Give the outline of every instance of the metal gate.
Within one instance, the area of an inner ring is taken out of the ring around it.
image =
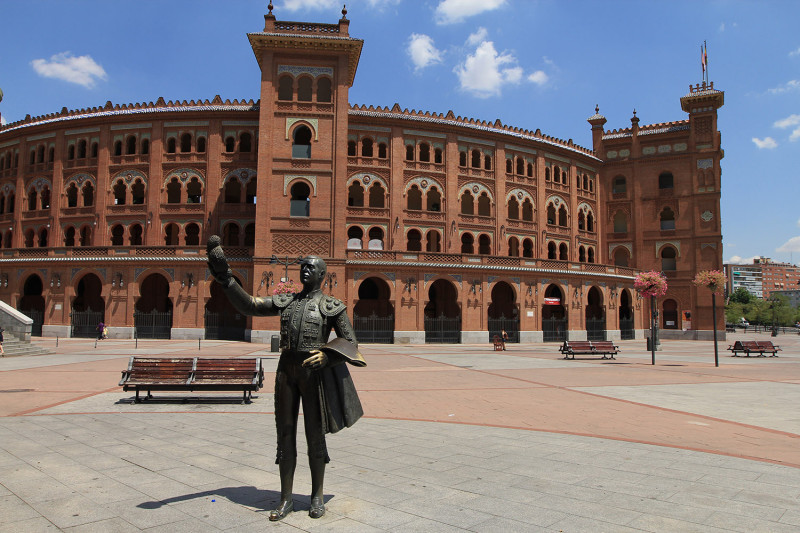
[[[135,335],[137,338],[160,339],[171,339],[172,315],[172,311],[160,312],[154,310],[148,313],[137,311],[134,312],[134,319]]]
[[[42,310],[32,308],[27,310],[21,310],[19,311],[33,320],[31,332],[31,336],[42,336],[43,316],[44,314]]]
[[[447,317],[441,315],[438,317],[425,317],[424,321],[425,333],[425,343],[461,343],[461,317]]]
[[[630,318],[620,318],[620,328],[621,340],[630,340],[634,339],[634,321],[632,317]]]
[[[205,333],[205,339],[243,341],[245,340],[246,318],[242,315],[238,313],[217,313],[206,310],[204,319]]]
[[[566,318],[559,319],[555,318],[549,319],[542,319],[543,342],[562,342],[567,340],[567,328],[568,324]]]
[[[502,338],[502,331],[505,330],[508,336],[507,342],[516,343],[520,343],[519,322],[519,318],[507,318],[502,315],[498,318],[488,318],[488,324],[489,342],[492,342],[495,335]]]
[[[101,311],[94,311],[90,309],[86,311],[73,311],[70,313],[71,327],[71,337],[86,338],[95,338],[99,337],[98,324],[103,321],[104,313]]]
[[[354,314],[354,329],[359,343],[377,343],[392,344],[394,339],[394,315],[390,315],[385,317],[380,317],[373,313],[368,316],[361,316]]]
[[[592,341],[606,341],[606,322],[604,318],[595,319],[587,318],[586,321],[586,326],[587,340]]]

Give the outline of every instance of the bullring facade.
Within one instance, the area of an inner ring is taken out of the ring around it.
[[[680,102],[689,119],[640,127],[635,112],[629,128],[607,132],[598,109],[590,119],[593,147],[589,149],[533,131],[447,114],[349,105],[348,100],[363,42],[350,36],[345,14],[335,25],[278,21],[270,10],[262,32],[247,34],[262,72],[258,101],[163,101],[59,112],[10,124],[0,130],[0,298],[34,318],[34,335],[89,336],[104,321],[112,337],[235,338],[267,343],[279,328],[275,318],[237,316],[209,276],[203,244],[211,234],[220,234],[238,281],[256,296],[270,295],[285,278],[297,279],[295,261],[299,255],[317,254],[329,262],[324,291],[346,301],[362,342],[485,342],[504,329],[515,342],[637,337],[649,324],[648,304],[633,291],[633,277],[638,270],[664,270],[671,288],[658,304],[663,333],[693,337],[711,329],[710,296],[690,285],[696,271],[721,267],[720,198],[720,137],[715,119],[724,94],[707,84],[693,86]]]

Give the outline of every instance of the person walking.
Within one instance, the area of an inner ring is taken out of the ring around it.
[[[3,346],[4,338],[4,330],[1,326],[0,329],[0,356],[4,356],[4,350]]]

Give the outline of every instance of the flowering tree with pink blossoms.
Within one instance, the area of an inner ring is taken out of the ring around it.
[[[658,341],[657,319],[658,313],[656,305],[656,298],[665,295],[667,291],[667,281],[663,273],[654,271],[648,271],[637,274],[634,281],[634,288],[644,297],[650,297],[651,317],[651,328],[650,343],[652,364],[655,365],[655,352]]]
[[[712,292],[712,323],[714,343],[715,361],[715,366],[719,366],[717,337],[716,312],[716,294],[723,294],[727,283],[727,278],[723,271],[715,270],[705,270],[697,273],[692,283],[699,287],[706,287]]]

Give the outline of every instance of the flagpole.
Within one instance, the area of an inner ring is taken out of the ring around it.
[[[704,42],[704,55],[705,67],[706,83],[709,83],[709,73],[708,62],[707,45],[705,39]]]

